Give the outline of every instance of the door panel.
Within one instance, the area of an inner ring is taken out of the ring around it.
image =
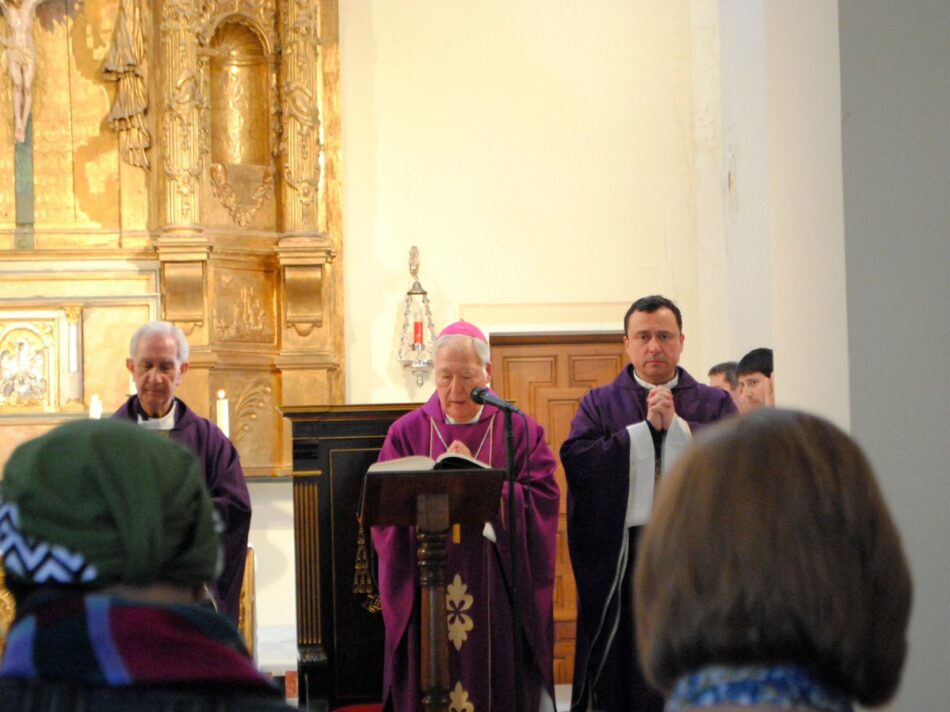
[[[556,478],[561,490],[561,502],[558,528],[554,596],[555,639],[554,652],[554,672],[556,684],[571,684],[573,676],[576,618],[576,586],[570,564],[567,544],[566,513],[567,486],[559,456],[560,446],[569,434],[572,420],[583,396],[593,387],[609,384],[628,361],[623,349],[622,333],[597,334],[523,334],[493,335],[491,339],[493,374],[493,388],[504,398],[514,401],[544,427],[546,440],[557,460]]]

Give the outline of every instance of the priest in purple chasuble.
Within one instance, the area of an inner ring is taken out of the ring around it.
[[[514,709],[514,656],[508,514],[501,508],[490,523],[461,526],[459,541],[449,536],[446,584],[450,667],[450,708],[462,712],[501,712]],[[531,418],[512,418],[517,471],[515,489],[521,570],[518,574],[522,596],[522,629],[526,712],[553,709],[553,592],[559,499],[554,457],[545,442],[543,429]],[[426,404],[396,421],[390,428],[378,460],[383,461],[415,454],[436,458],[446,452],[466,454],[494,468],[506,469],[504,413],[492,406],[475,404],[469,397],[473,388],[487,385],[492,374],[487,341],[481,331],[467,322],[458,322],[445,328],[434,344],[436,391]],[[416,712],[421,696],[419,685],[420,613],[417,544],[413,527],[373,528],[372,535],[379,562],[379,585],[385,631],[384,680],[383,698],[387,711]],[[507,503],[507,482],[501,498]]]
[[[210,590],[219,611],[237,625],[240,611],[240,596],[244,573],[251,516],[250,497],[237,451],[229,439],[217,426],[188,408],[174,393],[188,369],[189,344],[180,328],[168,322],[150,322],[139,328],[132,336],[126,365],[135,383],[136,395],[131,396],[112,417],[127,420],[183,445],[193,452],[201,461],[205,484],[222,527],[221,542],[224,553],[223,568]]]
[[[624,344],[630,362],[611,384],[591,391],[582,400],[560,454],[568,484],[568,544],[578,592],[578,618],[571,709],[610,712],[662,712],[663,698],[645,683],[636,654],[632,584],[637,541],[652,509],[655,486],[663,473],[687,447],[695,429],[738,412],[729,393],[697,383],[678,363],[684,341],[681,312],[671,300],[655,295],[637,300],[626,313]]]

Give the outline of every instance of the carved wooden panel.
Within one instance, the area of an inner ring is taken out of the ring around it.
[[[570,684],[573,677],[576,617],[576,586],[570,564],[567,542],[566,513],[567,484],[558,454],[561,445],[569,434],[571,422],[584,395],[593,387],[609,384],[628,361],[623,349],[622,334],[606,334],[496,335],[491,338],[494,389],[507,399],[515,401],[544,427],[547,441],[558,462],[555,475],[561,490],[561,503],[558,528],[554,596],[555,641],[554,648],[554,674],[556,684]]]

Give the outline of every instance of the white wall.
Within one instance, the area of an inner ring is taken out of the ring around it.
[[[717,306],[727,317],[727,335],[722,341],[735,359],[754,347],[765,346],[775,349],[777,404],[817,412],[847,428],[849,424],[847,313],[846,305],[838,63],[837,7],[825,0],[793,2],[719,2],[723,190],[720,205],[724,215],[725,246],[722,269],[712,268],[722,281],[722,298]],[[835,379],[815,379],[816,344],[820,344],[822,367],[836,374]],[[703,269],[708,271],[710,259],[704,254]]]
[[[800,0],[765,4],[767,191],[770,255],[771,301],[775,356],[776,402],[780,405],[814,411],[848,429],[850,422],[847,302],[845,288],[844,231],[841,156],[841,117],[837,7],[826,0]]]
[[[254,546],[257,561],[255,581],[257,624],[263,627],[296,626],[292,484],[288,481],[248,483],[252,502],[252,519],[249,543]]]
[[[728,349],[719,360],[737,359],[753,348],[774,346],[772,311],[771,227],[769,217],[769,193],[768,126],[766,108],[766,49],[764,0],[721,0],[719,4],[720,32],[722,187],[719,206],[723,216],[725,246],[722,252],[704,255],[704,265],[723,263],[720,278],[724,295],[716,306],[726,315],[728,332],[726,343]]]
[[[410,283],[406,265],[409,246],[419,245],[422,261],[421,279],[433,302],[437,329],[462,315],[495,329],[619,328],[623,313],[633,298],[659,291],[679,301],[686,319],[685,367],[702,372],[703,317],[699,314],[697,196],[704,212],[719,184],[717,71],[694,72],[694,52],[715,57],[718,35],[714,0],[555,2],[544,0],[493,1],[475,4],[461,0],[380,2],[349,0],[341,5],[341,93],[344,157],[344,265],[346,292],[347,400],[353,403],[422,400],[432,391],[429,384],[418,390],[394,360],[403,296]],[[697,131],[695,101],[706,117]]]
[[[915,589],[910,632],[910,656],[902,687],[890,709],[900,712],[947,709],[947,673],[950,668],[950,455],[947,433],[949,378],[944,359],[950,351],[950,279],[950,131],[947,118],[950,113],[950,3],[939,0],[893,3],[841,0],[840,13],[843,157],[850,357],[852,429],[873,462],[909,554]]]

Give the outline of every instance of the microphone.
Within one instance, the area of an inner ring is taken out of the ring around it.
[[[477,387],[472,390],[471,395],[472,401],[478,404],[491,405],[501,410],[521,414],[522,411],[512,403],[504,400],[491,393],[487,387]]]

